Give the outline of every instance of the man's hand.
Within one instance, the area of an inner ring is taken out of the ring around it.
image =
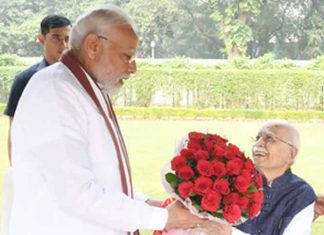
[[[198,232],[203,232],[209,235],[231,235],[232,233],[232,226],[230,225],[212,221],[206,220],[198,227],[190,231],[191,234],[194,234]]]
[[[201,225],[204,221],[204,220],[190,213],[189,210],[184,207],[180,202],[176,201],[175,202],[171,204],[167,207],[168,211],[168,218],[166,226],[166,228],[171,229],[190,229],[195,228]]]
[[[148,199],[147,201],[144,201],[151,206],[158,207],[162,207],[163,202],[161,201],[156,200],[152,199]]]
[[[320,216],[324,215],[324,195],[318,195],[317,200],[315,206],[314,217],[314,221]]]

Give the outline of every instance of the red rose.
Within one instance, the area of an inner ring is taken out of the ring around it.
[[[221,146],[226,146],[226,144],[228,141],[228,140],[217,135],[214,135],[214,138],[217,143]]]
[[[239,201],[240,197],[238,193],[234,192],[232,192],[226,196],[223,201],[224,201],[225,204],[235,204]]]
[[[213,166],[209,161],[205,160],[199,160],[196,167],[198,172],[199,172],[200,175],[205,176],[210,176],[212,175],[214,171],[213,170]]]
[[[190,168],[192,167],[186,166],[184,166],[180,168],[179,169],[177,173],[178,175],[181,179],[187,180],[191,179],[194,175],[194,171]]]
[[[226,156],[226,152],[227,153],[225,149],[218,145],[215,145],[214,148],[213,155],[217,156],[218,157],[222,157]]]
[[[256,170],[253,163],[251,159],[247,159],[244,164],[244,169],[248,170],[251,174],[255,174]]]
[[[201,149],[200,143],[196,141],[189,141],[187,147],[190,149],[197,150]]]
[[[227,204],[229,205],[225,205],[223,209],[223,216],[229,223],[234,224],[241,216],[241,210],[239,206],[235,204]]]
[[[240,159],[231,159],[233,160],[229,160],[226,165],[227,171],[227,173],[231,176],[235,175],[239,175],[241,171],[241,170],[243,167],[243,161]]]
[[[263,186],[263,180],[261,175],[259,174],[257,174],[254,178],[255,186],[259,188],[262,188]]]
[[[180,151],[180,155],[184,157],[185,159],[189,160],[193,160],[194,158],[194,153],[192,149],[187,149],[185,148]]]
[[[214,212],[218,210],[220,203],[221,199],[221,195],[219,193],[212,191],[211,191],[204,196],[203,197],[201,203],[201,207],[205,210],[210,212]]]
[[[237,203],[240,207],[242,209],[247,209],[247,208],[249,204],[249,199],[245,197],[240,197],[238,201],[237,202]]]
[[[264,199],[264,196],[263,191],[256,191],[254,192],[253,192],[251,196],[251,200],[256,203],[262,203]]]
[[[190,193],[193,192],[193,183],[189,181],[190,182],[184,182],[179,184],[178,189],[178,191],[181,197],[184,199],[188,198]]]
[[[248,187],[249,187],[251,182],[243,176],[237,176],[239,177],[235,178],[233,182],[234,182],[234,187],[241,193],[243,193],[247,191]]]
[[[259,212],[261,208],[261,203],[257,203],[251,202],[253,203],[250,203],[247,209],[247,213],[248,213],[250,219],[253,219]]]
[[[178,169],[186,165],[186,162],[184,157],[182,156],[176,156],[172,159],[171,164],[171,169],[175,171],[176,171],[180,170]]]
[[[229,182],[225,179],[216,179],[213,185],[213,190],[220,193],[224,195],[226,195],[230,193],[230,189],[229,186],[230,186]]]
[[[208,139],[204,141],[205,149],[210,152],[213,152],[214,147],[214,143],[210,140]]]
[[[251,173],[247,170],[246,169],[242,169],[240,175],[244,177],[245,178],[250,182],[252,181],[252,177]]]
[[[194,192],[200,195],[204,195],[211,190],[212,184],[213,183],[211,179],[207,177],[201,176],[199,177],[198,177],[194,183]]]
[[[201,141],[205,136],[205,134],[198,132],[190,132],[188,135],[190,140],[199,141]]]
[[[239,149],[236,145],[230,144],[229,143],[227,150],[227,156],[225,156],[229,159],[233,159],[232,158],[238,157],[242,158],[243,156],[242,152]]]
[[[214,170],[214,174],[218,177],[222,177],[226,174],[227,170],[226,172],[226,168],[225,164],[220,161],[216,160],[212,162],[212,163]]]
[[[208,160],[209,158],[209,153],[207,151],[203,150],[199,150],[194,153],[195,157],[195,158],[197,161],[202,160]]]

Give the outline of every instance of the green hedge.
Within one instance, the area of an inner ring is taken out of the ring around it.
[[[208,69],[189,69],[141,68],[135,76],[127,82],[127,86],[124,87],[120,96],[124,104],[131,106],[142,106],[146,107],[151,106],[154,95],[158,93],[169,99],[169,103],[161,104],[176,107],[181,105],[198,108],[239,109],[286,110],[324,110],[324,70],[291,69],[269,70],[242,70],[234,69],[230,70]]]
[[[324,120],[324,112],[320,111],[276,111],[254,110],[230,110],[202,109],[182,108],[160,107],[151,107],[147,108],[139,107],[126,107],[116,106],[115,110],[118,116],[122,118],[160,119],[166,118],[177,119],[274,119],[278,118],[282,119],[299,120]]]
[[[313,110],[324,111],[324,70],[310,70],[298,68],[284,69],[251,70],[237,69],[219,69],[211,67],[200,68],[195,66],[184,68],[177,68],[160,65],[158,66],[144,65],[139,67],[138,71],[131,79],[127,81],[120,94],[114,101],[126,106],[133,106],[146,107],[159,105],[175,107],[182,106],[196,108],[237,109],[278,110]],[[0,67],[0,102],[6,103],[9,91],[14,77],[17,72],[21,71],[25,67]],[[156,97],[158,93],[160,98]]]
[[[0,114],[2,114],[5,108],[5,104],[1,104],[0,102]]]
[[[203,109],[183,108],[161,107],[151,107],[147,108],[141,107],[130,107],[116,106],[115,109],[116,113],[119,118],[128,119],[186,119],[254,119],[273,119],[277,118],[284,119],[304,121],[305,120],[324,120],[324,112],[320,111],[276,111],[254,110],[240,110],[232,109],[228,110],[224,109]],[[0,104],[0,113],[3,113],[4,108],[6,104]]]
[[[6,103],[10,90],[13,80],[16,74],[21,71],[26,67],[24,66],[7,66],[3,67],[0,67],[0,103]]]

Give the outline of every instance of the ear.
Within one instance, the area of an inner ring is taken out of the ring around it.
[[[41,44],[44,44],[45,40],[45,35],[41,34],[37,35],[37,38]]]
[[[291,158],[294,159],[295,159],[296,155],[297,157],[298,150],[294,147],[292,148],[291,149]]]
[[[101,43],[100,43],[97,35],[95,34],[88,34],[85,39],[83,44],[84,46],[85,51],[90,59],[95,60],[100,55],[101,49]]]

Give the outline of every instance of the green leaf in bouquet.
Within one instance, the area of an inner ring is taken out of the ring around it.
[[[203,210],[201,206],[201,205],[196,202],[192,200],[192,206],[196,208],[199,212],[202,212]]]
[[[178,181],[176,180],[171,182],[170,183],[170,184],[173,189],[177,189],[178,187]],[[178,194],[179,194],[179,193],[178,192]]]
[[[191,168],[195,168],[197,164],[196,160],[188,160],[187,163],[187,165],[191,167]]]
[[[259,190],[258,189],[256,186],[252,185],[248,188],[249,193],[250,192],[254,192]]]
[[[165,177],[168,183],[170,183],[177,180],[177,176],[174,174],[170,172],[166,174]]]
[[[222,211],[223,210],[219,210],[215,212],[210,212],[211,215],[218,218],[223,218]]]

